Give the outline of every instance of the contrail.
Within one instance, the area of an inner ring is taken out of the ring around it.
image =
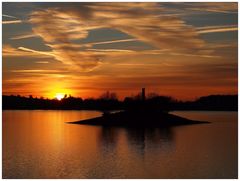
[[[17,17],[9,15],[3,14],[2,16],[11,18],[18,19]]]
[[[22,23],[22,21],[20,20],[13,20],[11,21],[2,21],[2,24],[13,24]]]

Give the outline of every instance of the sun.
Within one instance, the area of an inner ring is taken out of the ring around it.
[[[64,94],[62,93],[56,93],[55,98],[60,101],[61,100],[64,98]]]

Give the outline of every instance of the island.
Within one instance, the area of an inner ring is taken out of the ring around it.
[[[200,121],[192,120],[175,115],[171,114],[164,110],[157,109],[157,108],[152,106],[150,107],[146,106],[145,101],[145,90],[146,89],[142,88],[142,101],[139,105],[126,110],[110,113],[112,112],[104,112],[102,116],[85,120],[82,120],[73,122],[69,122],[67,123],[74,124],[96,125],[107,126],[113,126],[134,127],[167,127],[185,125],[198,124],[209,123],[211,122],[204,121]]]

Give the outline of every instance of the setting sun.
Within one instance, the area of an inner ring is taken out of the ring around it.
[[[57,93],[55,97],[56,99],[60,101],[60,100],[64,98],[64,94],[62,93]]]

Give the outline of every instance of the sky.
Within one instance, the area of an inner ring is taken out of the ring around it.
[[[54,98],[58,94],[70,94],[75,97],[88,98],[92,97],[96,98],[106,91],[116,92],[120,100],[127,96],[136,95],[145,86],[147,94],[154,92],[160,95],[172,96],[177,99],[190,100],[203,96],[213,94],[237,94],[238,52],[237,42],[238,32],[238,26],[237,22],[238,14],[237,3],[231,2],[201,2],[197,3],[169,2],[132,3],[120,2],[104,3],[76,2],[72,3],[44,2],[40,3],[28,2],[3,2],[2,9],[2,34],[3,78],[2,83],[3,95],[16,95]]]

